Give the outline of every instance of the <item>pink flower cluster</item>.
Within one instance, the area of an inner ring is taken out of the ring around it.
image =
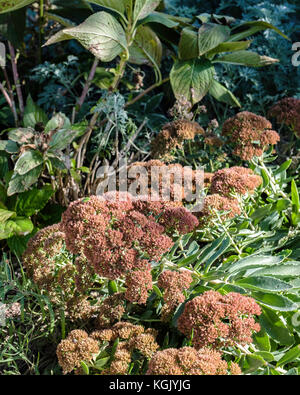
[[[271,108],[269,112],[269,116],[276,118],[277,124],[284,124],[292,129],[298,138],[300,138],[300,99],[288,97],[279,101],[273,106]]]
[[[189,338],[193,335],[192,341],[195,348],[199,349],[206,346],[211,346],[215,348],[232,345],[236,342],[243,344],[252,343],[252,331],[258,332],[261,326],[255,322],[254,315],[261,315],[261,309],[254,299],[234,292],[223,295],[215,291],[205,291],[202,295],[197,297],[186,303],[184,310],[178,321],[178,328],[183,334]]]

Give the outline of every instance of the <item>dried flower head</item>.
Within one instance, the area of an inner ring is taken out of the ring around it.
[[[254,174],[254,172],[250,169],[242,167],[234,166],[234,167],[222,169],[215,172],[213,176],[211,181],[210,192],[213,194],[218,194],[230,197],[231,193],[236,193],[242,195],[249,193],[253,193],[255,188],[257,188],[262,182],[262,178],[259,176]]]
[[[150,360],[147,375],[218,375],[237,374],[241,374],[241,371],[237,364],[233,363],[230,366],[226,361],[222,360],[221,355],[218,351],[207,348],[204,348],[197,350],[191,347],[184,347],[179,349],[170,348],[162,351],[158,351]]]
[[[81,330],[74,330],[70,332],[67,338],[61,341],[58,346],[56,351],[58,359],[59,365],[62,367],[64,375],[69,372],[80,366],[80,362],[83,361],[89,362],[93,357],[93,355],[99,352],[98,342],[90,337],[88,335],[85,331]]]
[[[100,328],[108,328],[112,326],[116,321],[120,321],[125,311],[124,304],[124,293],[114,293],[114,294],[105,298],[101,304],[99,309],[99,313],[97,321],[97,326]]]
[[[186,336],[190,338],[193,332],[193,346],[197,349],[207,346],[215,348],[232,345],[236,342],[243,344],[252,343],[252,331],[258,332],[260,328],[259,324],[255,322],[254,315],[261,315],[261,309],[254,299],[234,292],[223,295],[215,291],[205,291],[202,295],[197,297],[186,303],[184,310],[178,321],[178,329]]]
[[[222,135],[226,136],[230,136],[230,140],[236,145],[236,149],[232,152],[244,160],[250,160],[255,156],[261,156],[268,145],[275,145],[280,139],[280,137],[276,131],[272,130],[272,125],[266,118],[247,111],[239,113],[225,121],[222,130]]]
[[[276,118],[277,124],[284,124],[290,128],[295,134],[300,139],[300,99],[288,97],[279,101],[274,105],[273,105],[269,111],[269,116]]]
[[[151,149],[153,158],[165,159],[165,161],[172,160],[173,156],[172,154],[174,150],[178,148],[182,148],[184,140],[193,140],[198,133],[204,135],[204,130],[198,123],[182,119],[165,124],[162,129],[159,133],[151,143]]]

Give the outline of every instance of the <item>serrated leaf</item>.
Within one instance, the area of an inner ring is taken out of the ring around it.
[[[274,292],[285,291],[293,287],[289,284],[283,281],[276,279],[276,278],[260,276],[253,276],[244,279],[240,279],[234,283],[236,284],[243,287],[247,289],[254,290]]]
[[[175,61],[170,73],[170,81],[176,98],[184,98],[194,104],[200,101],[207,93],[212,82],[214,74],[214,67],[208,60],[200,59],[192,59],[194,60],[182,61]]]
[[[160,65],[162,56],[162,45],[158,37],[150,27],[146,26],[138,26],[136,34],[133,43],[129,49],[130,58],[129,56],[129,62],[134,63],[140,65],[149,65],[154,67],[158,67]]]
[[[156,9],[160,2],[160,0],[135,0],[135,2],[133,14],[134,21],[137,21],[146,17],[152,12]]]
[[[222,42],[226,41],[229,37],[230,33],[230,27],[211,23],[205,23],[198,29],[198,57],[203,55],[212,49],[216,47]]]
[[[267,56],[262,56],[254,52],[243,50],[241,51],[234,52],[227,54],[223,55],[215,59],[212,63],[224,63],[236,65],[240,65],[254,67],[261,67],[279,62],[278,59],[271,58]]]
[[[21,155],[15,165],[14,171],[21,175],[23,175],[27,173],[36,167],[40,166],[43,162],[43,157],[41,153],[39,151],[35,150],[27,150]]]
[[[75,27],[64,29],[53,36],[47,41],[45,45],[50,45],[57,42],[71,39],[75,39],[80,42],[82,46],[88,50],[96,57],[105,62],[111,61],[123,51],[127,48],[127,43],[124,30],[118,21],[111,15],[106,12],[99,12],[92,15],[81,24]]]
[[[217,81],[213,80],[209,88],[209,94],[215,98],[217,100],[228,104],[232,106],[242,107],[240,103],[233,93],[226,88]]]

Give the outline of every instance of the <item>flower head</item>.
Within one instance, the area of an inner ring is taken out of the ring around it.
[[[197,297],[186,303],[184,310],[178,321],[178,329],[189,338],[193,334],[193,344],[196,349],[207,346],[211,346],[214,348],[231,345],[235,342],[246,344],[252,342],[252,331],[258,332],[260,328],[259,324],[255,322],[254,315],[260,315],[261,311],[260,306],[252,298],[233,292],[223,295],[215,291],[205,291],[202,295]]]
[[[300,138],[300,99],[288,97],[279,101],[274,105],[273,105],[269,111],[269,116],[276,118],[277,124],[284,124],[292,129],[297,137]]]

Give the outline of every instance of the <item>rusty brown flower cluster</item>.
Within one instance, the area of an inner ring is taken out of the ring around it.
[[[153,329],[146,329],[140,325],[136,325],[126,322],[117,323],[109,329],[99,330],[92,332],[90,336],[94,339],[101,342],[106,341],[112,346],[116,339],[119,339],[118,345],[112,361],[109,367],[104,370],[102,374],[127,374],[132,357],[132,353],[136,350],[146,359],[150,359],[159,347],[156,341],[157,332]]]
[[[241,344],[252,343],[252,333],[260,331],[260,325],[255,321],[254,316],[261,314],[261,309],[254,299],[234,292],[223,295],[215,291],[206,291],[200,296],[198,296],[186,303],[184,310],[178,321],[178,328],[183,334],[189,338],[193,335],[192,341],[195,348],[199,349],[206,346],[210,346],[217,349],[224,346],[234,345],[236,341]]]
[[[171,314],[180,303],[184,302],[185,298],[183,291],[189,288],[191,283],[193,279],[191,273],[186,270],[176,271],[166,270],[160,274],[157,285],[164,290],[163,297],[165,303],[162,309],[162,321],[167,321]]]
[[[218,194],[207,195],[204,201],[203,209],[199,212],[197,216],[200,224],[201,225],[209,224],[216,216],[215,211],[219,212],[220,217],[223,221],[229,218],[234,218],[235,216],[240,215],[241,211],[238,200],[233,198],[226,197]]]
[[[147,299],[147,291],[152,288],[152,284],[150,260],[160,260],[161,256],[173,245],[173,241],[167,234],[168,229],[176,230],[181,234],[190,231],[190,227],[198,224],[197,219],[183,207],[173,207],[169,208],[169,202],[152,202],[148,200],[136,200],[127,195],[127,199],[118,201],[106,200],[95,196],[73,202],[64,213],[62,219],[62,228],[65,233],[66,245],[69,251],[75,254],[80,254],[85,257],[98,275],[113,280],[117,278],[126,278],[127,291],[124,296],[132,302],[145,303]],[[159,222],[155,217],[156,213],[160,213]],[[172,223],[168,223],[168,218],[172,219]]]
[[[292,130],[299,139],[300,137],[300,99],[288,97],[279,101],[274,105],[273,105],[269,111],[269,116],[276,118],[277,124],[284,124],[292,129]]]
[[[210,190],[211,194],[219,194],[223,196],[229,197],[233,193],[244,195],[248,193],[253,193],[255,189],[262,183],[262,178],[254,173],[251,169],[237,166],[233,166],[235,167],[221,169],[214,173],[211,181]]]
[[[157,352],[150,361],[149,364],[147,375],[228,375],[226,374],[238,375],[242,373],[239,367],[235,362],[230,364],[223,360],[220,353],[218,351],[207,348],[202,348],[198,350],[192,347],[184,347],[179,349],[171,348],[160,351]]]
[[[164,125],[162,129],[159,133],[151,143],[151,147],[152,157],[158,159],[162,159],[165,161],[171,161],[173,158],[173,153],[175,149],[182,148],[183,142],[186,140],[193,140],[197,134],[204,134],[204,130],[198,123],[188,120],[180,119]]]
[[[68,373],[81,366],[80,365],[81,361],[87,362],[92,360],[93,356],[97,354],[99,350],[98,342],[89,336],[87,332],[78,329],[70,332],[67,338],[61,341],[58,346],[56,352],[59,364],[62,368],[64,374]]]
[[[222,132],[222,136],[229,136],[231,142],[235,144],[234,154],[244,160],[250,160],[255,156],[260,157],[269,145],[275,145],[280,140],[280,136],[276,131],[272,130],[272,125],[266,118],[247,111],[239,113],[225,121],[223,125]]]

